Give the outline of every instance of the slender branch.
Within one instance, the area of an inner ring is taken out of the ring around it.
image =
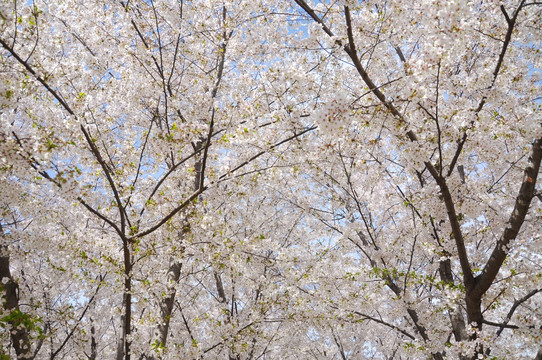
[[[132,189],[135,189],[135,185],[138,179],[141,172],[141,168],[144,154],[151,132],[153,124],[152,120],[149,127],[147,131],[144,142],[143,142],[140,154],[138,163],[138,167],[136,171],[136,175],[131,185]],[[134,190],[132,190],[131,195],[132,195]],[[127,200],[127,205],[129,201],[130,200]]]
[[[441,62],[439,61],[437,70],[436,87],[435,111],[435,120],[437,131],[438,140],[439,162],[439,166],[438,170],[440,176],[442,176],[443,166],[442,143],[441,136],[441,130],[439,122],[439,88],[440,76]]]
[[[215,110],[214,109],[212,110],[211,121],[209,126],[209,130],[207,140],[204,149],[199,177],[199,182],[198,189],[203,189],[204,187],[205,174],[207,158],[208,156],[208,150],[210,146],[211,142],[211,138],[213,133],[214,121]]]
[[[137,238],[141,238],[154,232],[188,205],[207,189],[207,187],[202,187],[195,192],[187,199],[174,209],[160,221],[157,224],[146,230],[136,234],[127,239],[129,242],[133,241]]]
[[[125,237],[121,230],[114,222],[93,208],[88,204],[80,197],[77,197],[77,199],[87,210],[101,219],[113,228],[121,238]]]
[[[337,345],[339,353],[340,353],[342,360],[347,360],[346,354],[345,354],[343,346],[339,339],[335,334],[331,328],[331,330],[332,334],[336,345]]]
[[[225,27],[226,17],[227,14],[225,5],[222,10],[223,22],[223,36],[222,43],[219,50],[220,56],[218,67],[217,78],[214,86],[211,93],[211,98],[214,100],[216,97],[223,75],[227,45],[228,38]],[[214,104],[212,104],[212,110],[211,119],[209,127],[209,131],[204,149],[203,159],[202,160],[199,178],[200,182],[199,185],[199,189],[202,189],[204,186],[205,174],[208,151],[211,143],[211,139],[213,134],[214,120],[215,113]]]
[[[236,337],[239,334],[251,326],[254,325],[254,322],[250,322],[250,323],[244,326],[238,330],[237,331],[236,333],[232,335],[232,338]],[[224,345],[225,341],[221,341],[221,342],[215,344],[208,348],[204,350],[203,351],[204,354],[208,353],[210,351],[219,346]]]
[[[465,129],[463,135],[463,136],[458,142],[458,146],[449,167],[448,171],[446,175],[448,177],[451,175],[461,153],[467,138],[467,129]]]
[[[345,12],[345,17],[347,28],[348,40],[348,44],[343,47],[345,51],[349,56],[353,62],[356,69],[366,84],[373,93],[380,101],[398,120],[403,125],[407,127],[408,123],[401,113],[397,109],[392,102],[388,101],[380,89],[372,80],[363,66],[358,56],[353,35],[351,15],[349,7],[345,6],[344,8]],[[412,141],[416,141],[417,137],[411,129],[407,133],[408,138]]]
[[[542,289],[535,289],[530,292],[524,296],[520,299],[516,300],[510,309],[503,323],[503,326],[499,325],[501,327],[497,332],[497,336],[500,336],[505,327],[511,319],[513,315],[516,310],[521,304],[525,302],[533,296],[542,291]]]
[[[429,339],[426,329],[420,322],[419,315],[418,317],[417,311],[407,306],[407,312],[409,316],[414,324],[414,326],[417,331],[421,336],[424,341],[428,341]],[[402,291],[389,275],[386,275],[382,277],[386,281],[386,285],[398,296],[402,295]],[[433,355],[438,357],[437,355],[433,354]]]
[[[384,325],[390,328],[399,332],[404,335],[413,340],[415,340],[415,336],[414,336],[406,331],[394,325],[375,317],[362,313],[358,311],[353,311],[351,312],[363,318],[363,319],[373,321],[380,324]]]
[[[299,137],[310,131],[315,130],[318,126],[310,126],[302,131],[291,136],[272,145],[266,150],[261,151],[239,165],[233,169],[219,176],[219,180],[213,183],[219,183],[227,180],[230,178],[225,178],[229,175],[250,163],[264,154],[283,144]]]
[[[90,306],[92,304],[102,285],[102,283],[105,278],[107,274],[103,276],[99,276],[99,282],[97,287],[93,295],[88,302],[84,310],[80,316],[77,322],[60,346],[56,351],[51,354],[50,360],[53,360],[60,352],[72,336],[84,317]]]
[[[49,85],[43,78],[36,73],[34,69],[15,52],[13,48],[8,45],[4,40],[0,38],[0,43],[16,60],[42,84],[47,90],[51,94],[55,97],[55,98],[69,114],[75,116],[75,113],[59,94],[53,89]]]
[[[524,5],[525,0],[522,0],[520,4],[514,13],[512,18],[509,17],[503,5],[500,8],[504,15],[508,26],[503,45],[493,72],[493,77],[492,82],[488,89],[491,89],[494,85],[503,63],[509,45],[511,40],[516,21],[520,11]],[[450,176],[454,169],[468,136],[467,131],[474,126],[475,120],[472,120],[470,126],[464,130],[463,137],[459,140],[457,148],[449,167],[446,177]],[[486,103],[486,98],[484,95],[474,112],[476,117],[478,117],[478,115]]]
[[[179,46],[181,41],[181,34],[179,34],[177,38],[176,45],[173,57],[173,60],[169,77],[168,78],[167,85],[168,91],[171,97],[173,93],[171,89],[171,82],[175,69],[178,57]]]
[[[90,147],[92,152],[100,164],[105,173],[107,179],[111,188],[117,203],[117,208],[118,208],[121,220],[121,237],[123,239],[125,238],[126,222],[125,214],[125,210],[122,205],[120,197],[107,165],[93,141],[85,127],[81,123],[80,127],[84,135],[86,140]]]
[[[525,2],[525,0],[522,0],[520,4],[514,13],[512,18],[509,17],[505,9],[504,5],[501,5],[500,8],[504,15],[508,25],[507,34],[506,32],[505,38],[497,63],[493,72],[493,80],[491,86],[492,88],[495,83],[497,77],[504,61],[504,58],[511,40],[513,32],[514,27],[516,23],[519,13]]]
[[[191,329],[185,316],[182,308],[179,302],[177,301],[176,303],[180,311],[183,322],[184,323],[187,330],[192,341],[193,342],[195,341]]]
[[[490,193],[495,186],[496,185],[507,175],[509,171],[511,171],[518,162],[522,160],[525,156],[526,155],[522,155],[518,160],[514,161],[506,171],[485,191],[488,193]]]
[[[331,37],[335,36],[334,35],[331,31],[319,17],[312,9],[304,0],[296,0],[294,1],[308,13],[313,19],[316,22],[321,25],[323,30]],[[342,42],[340,40],[336,40],[337,44],[342,46]]]
[[[377,89],[380,89],[386,86],[403,79],[403,77],[399,77],[382,84],[377,87]],[[364,93],[360,95],[354,100],[351,103],[351,105],[353,105],[362,98],[369,94],[373,93],[374,88],[373,90],[369,90]]]
[[[492,326],[499,327],[502,329],[506,328],[511,329],[519,329],[519,326],[515,325],[510,325],[506,323],[497,323],[484,319],[483,318],[482,323]]]
[[[143,44],[146,49],[149,49],[149,44],[148,44],[139,28],[135,22],[134,19],[131,19],[131,23],[134,28],[136,31]],[[151,58],[153,59],[154,64],[156,67],[159,75],[160,75],[163,80],[164,78],[161,67],[159,64],[156,58],[153,54],[151,54]],[[119,2],[127,13],[129,12],[129,8],[127,3],[124,3],[124,1]]]
[[[167,178],[184,163],[204,150],[203,148],[199,148],[189,155],[181,160],[170,168],[167,173],[163,175],[161,179],[157,182],[151,193],[147,199],[139,215],[141,216],[146,209],[146,205],[149,204],[153,197]]]
[[[60,20],[69,32],[70,30],[71,32],[71,34],[88,50],[91,55],[95,57],[96,56],[94,52],[88,45],[76,32],[73,31],[72,32],[70,27],[64,19],[60,19]]]

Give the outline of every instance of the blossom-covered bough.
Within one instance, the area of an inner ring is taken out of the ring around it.
[[[0,357],[33,358],[199,359],[516,358],[540,358],[542,281],[540,164],[542,157],[542,125],[540,97],[542,7],[539,2],[341,1],[75,1],[9,1],[0,4],[0,159],[2,312],[0,316]]]

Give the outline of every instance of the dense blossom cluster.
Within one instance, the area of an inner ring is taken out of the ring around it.
[[[314,121],[317,123],[322,134],[337,136],[348,132],[348,129],[351,121],[349,101],[347,97],[343,94],[336,94],[335,97],[319,107],[318,108],[313,115]]]
[[[9,0],[0,2],[0,323],[0,359],[391,359],[540,359],[542,330],[541,222],[542,94],[542,7],[538,1],[424,1],[210,0],[184,1]]]

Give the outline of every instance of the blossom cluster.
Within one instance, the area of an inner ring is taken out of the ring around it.
[[[316,123],[319,127],[320,132],[324,135],[338,136],[347,130],[351,120],[349,115],[350,109],[348,97],[343,93],[337,93],[334,98],[331,99],[324,104],[320,106],[313,116]]]

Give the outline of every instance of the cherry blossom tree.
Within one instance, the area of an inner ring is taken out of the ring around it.
[[[542,5],[533,1],[440,2],[436,1],[183,1],[7,1],[0,4],[0,138],[1,214],[0,275],[2,283],[0,358],[216,359],[449,358],[470,359],[541,358],[541,230],[542,197],[538,178],[542,153],[541,83]]]
[[[2,100],[2,153],[5,202],[2,268],[6,294],[4,325],[9,330],[4,351],[10,353],[11,343],[17,357],[102,356],[121,358],[165,352],[176,300],[179,289],[197,289],[187,300],[195,318],[186,317],[179,306],[176,322],[189,332],[171,348],[184,348],[189,353],[219,353],[230,347],[222,334],[205,330],[191,331],[198,316],[207,316],[206,305],[224,310],[228,303],[219,267],[205,251],[209,242],[200,238],[210,234],[200,228],[217,219],[201,220],[206,206],[199,196],[208,191],[210,199],[221,201],[222,186],[252,163],[314,128],[302,129],[293,124],[265,125],[274,104],[258,108],[251,91],[256,85],[258,68],[277,54],[264,55],[258,45],[248,50],[242,43],[249,34],[242,31],[254,17],[251,3],[234,6],[221,2],[176,3],[36,2],[31,4],[14,1],[1,6],[3,62]],[[214,274],[210,285],[196,273]],[[241,330],[229,327],[230,336],[239,335]],[[231,314],[224,320],[211,321],[232,323]],[[245,73],[244,82],[233,81]],[[212,297],[221,301],[212,305]]]
[[[540,249],[540,189],[536,186],[542,155],[540,104],[540,4],[523,1],[505,3],[415,2],[313,2],[294,0],[308,35],[298,46],[329,56],[322,69],[322,93],[313,115],[319,127],[320,136],[309,159],[312,189],[320,193],[320,201],[297,199],[300,206],[308,209],[330,230],[330,249],[346,261],[342,272],[332,272],[310,295],[349,326],[345,336],[340,329],[321,329],[317,336],[335,345],[342,358],[363,356],[455,358],[540,358]],[[350,322],[361,322],[360,330],[351,330]],[[328,269],[338,260],[329,254]]]

